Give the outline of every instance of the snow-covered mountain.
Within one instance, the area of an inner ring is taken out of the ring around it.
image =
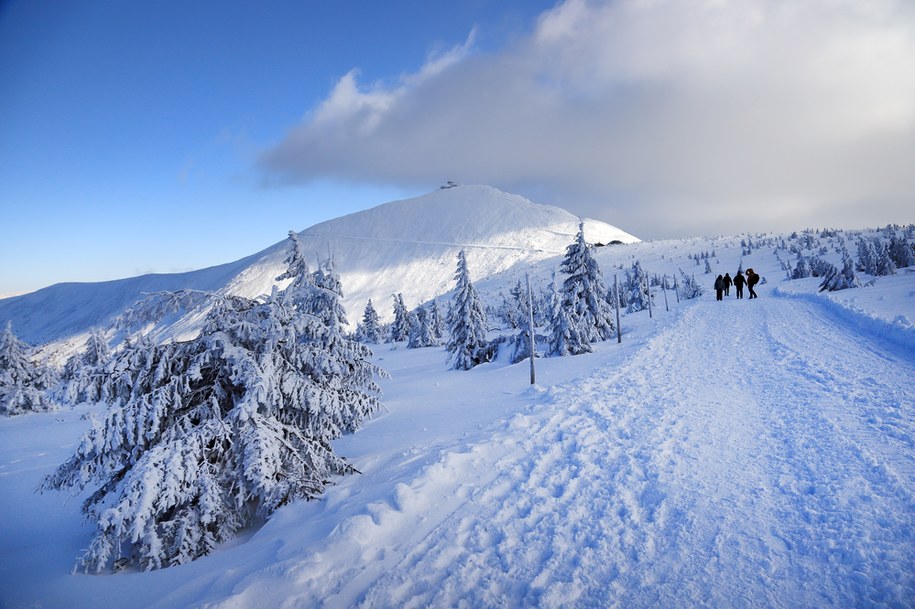
[[[522,197],[479,185],[441,189],[420,197],[393,202],[315,225],[300,233],[316,264],[331,257],[343,282],[345,306],[352,324],[356,323],[370,298],[384,320],[392,314],[391,294],[402,293],[408,308],[450,291],[458,251],[465,249],[473,280],[561,255],[576,233],[580,219],[561,208],[533,203]],[[185,289],[226,292],[252,297],[269,292],[282,269],[287,244],[284,240],[258,253],[231,263],[183,274],[157,274],[101,283],[61,283],[26,295],[0,300],[0,323],[12,320],[17,336],[32,344],[57,341],[86,332],[92,326],[105,326],[147,293]],[[585,219],[585,235],[590,242],[607,244],[612,242],[633,243],[639,239],[607,223]]]

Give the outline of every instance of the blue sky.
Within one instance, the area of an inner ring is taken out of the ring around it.
[[[188,270],[238,259],[284,239],[287,231],[434,188],[443,176],[431,176],[421,185],[319,179],[289,187],[268,188],[255,161],[260,150],[280,138],[348,72],[356,68],[368,81],[382,81],[421,67],[429,55],[463,42],[476,26],[482,47],[496,47],[530,30],[534,18],[548,3],[514,1],[284,2],[226,2],[99,0],[61,3],[39,0],[0,3],[0,205],[3,217],[0,233],[0,295],[29,290],[60,281],[95,281],[145,273]]]
[[[96,281],[145,273],[190,270],[241,258],[318,222],[385,202],[427,192],[446,180],[491,185],[606,221],[644,238],[794,229],[810,226],[856,227],[915,221],[915,4],[902,0],[789,2],[784,0],[689,2],[487,0],[362,2],[182,2],[10,0],[0,10],[0,295],[31,290],[60,281]]]

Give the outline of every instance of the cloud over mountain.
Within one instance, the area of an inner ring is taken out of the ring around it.
[[[570,0],[541,15],[531,35],[495,53],[475,51],[473,34],[458,48],[430,59],[421,69],[392,83],[361,83],[355,70],[341,77],[331,92],[277,143],[263,152],[259,162],[269,182],[308,181],[329,177],[356,182],[430,184],[446,178],[487,183],[550,200],[584,214],[610,220],[646,237],[793,227],[804,224],[854,225],[904,219],[915,190],[915,76],[915,5],[899,0],[852,3],[829,0],[802,3],[764,0],[689,2],[594,2]]]

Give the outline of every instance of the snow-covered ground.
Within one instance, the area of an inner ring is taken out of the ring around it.
[[[75,558],[92,536],[79,511],[81,499],[33,492],[43,477],[70,454],[88,423],[80,418],[88,408],[0,419],[0,606],[6,608],[97,608],[528,607],[911,607],[915,602],[915,349],[915,272],[880,279],[874,286],[829,295],[817,294],[815,281],[785,282],[770,250],[761,249],[743,260],[768,278],[757,299],[715,301],[712,292],[695,301],[671,302],[668,313],[658,293],[653,319],[645,312],[624,316],[624,341],[597,344],[593,355],[537,360],[537,385],[530,386],[528,365],[487,364],[466,372],[447,370],[443,350],[377,347],[376,358],[393,376],[383,382],[387,411],[335,445],[363,473],[339,480],[321,500],[282,507],[262,528],[191,564],[148,573],[70,574]],[[708,289],[713,276],[684,265],[686,254],[715,247],[722,268],[736,268],[735,240],[640,244],[598,253],[606,277],[636,257],[652,272],[693,271]]]

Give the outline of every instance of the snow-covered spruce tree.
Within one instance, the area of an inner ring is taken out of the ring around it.
[[[112,364],[115,371],[129,358],[139,368],[129,371],[133,385],[125,402],[113,404],[82,440],[75,454],[44,481],[42,489],[83,489],[93,482],[98,486],[82,506],[86,514],[97,522],[98,531],[80,561],[86,570],[100,570],[120,556],[146,570],[188,562],[212,551],[214,547],[290,501],[318,497],[334,476],[356,471],[332,450],[330,440],[354,429],[380,406],[374,376],[383,373],[369,362],[369,348],[344,337],[340,325],[338,282],[328,270],[309,275],[295,233],[289,233],[292,246],[283,279],[293,279],[286,288],[258,301],[235,296],[219,296],[194,340],[155,346],[139,342]]]
[[[369,299],[364,309],[362,322],[360,326],[360,338],[363,342],[375,344],[382,342],[383,338],[382,329],[379,316],[370,299]]]
[[[516,329],[519,325],[520,321],[520,311],[514,296],[514,287],[510,292],[510,296],[506,297],[503,293],[499,292],[502,298],[502,302],[496,311],[494,316],[503,324],[512,329]]]
[[[888,276],[896,274],[898,269],[894,261],[890,255],[889,249],[887,245],[878,239],[873,240],[875,251],[875,264],[877,276]]]
[[[610,338],[614,332],[613,311],[606,299],[607,289],[604,284],[599,266],[591,254],[590,247],[584,239],[582,223],[575,241],[567,247],[566,255],[560,265],[560,271],[568,275],[564,280],[559,293],[560,303],[558,309],[554,309],[550,325],[550,335],[551,355],[574,355],[591,351],[590,343]]]
[[[43,367],[35,363],[32,348],[16,337],[12,329],[12,322],[8,321],[0,335],[0,413],[8,416],[31,412],[42,412],[54,409],[54,405],[46,396],[44,392],[48,389],[49,375]]]
[[[585,353],[592,351],[590,343],[582,338],[578,328],[571,323],[568,312],[564,307],[561,293],[556,284],[556,278],[554,274],[551,284],[551,294],[549,308],[550,315],[549,320],[549,356],[553,357],[557,356],[561,357]]]
[[[810,275],[813,277],[824,277],[835,267],[830,263],[816,255],[814,255],[809,258],[808,263],[810,271]]]
[[[639,311],[648,309],[650,295],[648,285],[648,277],[641,267],[639,261],[635,261],[626,273],[625,287],[627,294],[626,299],[627,303],[626,308],[626,313],[633,313]]]
[[[796,265],[791,274],[791,279],[801,279],[809,277],[811,274],[808,268],[806,258],[798,251]]]
[[[402,293],[392,296],[394,303],[393,305],[394,319],[390,326],[390,334],[389,338],[391,342],[400,342],[408,339],[409,329],[409,314],[404,302]]]
[[[528,319],[530,312],[528,293],[525,282],[518,280],[514,287],[509,290],[510,297],[503,296],[503,302],[499,309],[497,316],[502,322],[512,329],[517,329],[529,326],[529,321]],[[537,314],[535,302],[535,317]]]
[[[431,301],[429,313],[430,326],[432,330],[433,337],[437,344],[441,344],[443,338],[445,333],[445,322],[439,308],[436,298]]]
[[[487,324],[484,307],[470,279],[465,253],[462,249],[458,255],[457,269],[454,277],[456,285],[446,321],[449,331],[449,337],[445,347],[449,354],[449,361],[453,369],[467,370],[488,360]]]
[[[121,342],[118,338],[125,338],[131,336],[145,335],[155,331],[156,326],[167,326],[176,321],[181,317],[195,310],[201,311],[209,307],[213,298],[212,293],[195,290],[185,289],[172,292],[158,292],[147,294],[144,298],[133,305],[115,320],[114,325],[115,335],[112,342],[117,343]]]
[[[687,275],[681,268],[680,271],[681,278],[677,287],[679,291],[679,297],[686,300],[696,298],[703,294],[703,289],[696,280],[694,275]]]
[[[531,309],[532,300],[529,296],[526,284],[523,288],[523,293],[519,293],[517,296],[520,309],[519,316],[518,332],[513,338],[513,349],[510,361],[514,364],[519,362],[531,356],[531,350],[532,336],[536,341],[536,328],[532,326],[533,313]]]
[[[514,320],[513,328],[518,328],[524,326],[529,325],[529,321],[525,321],[529,318],[530,312],[530,308],[528,305],[528,292],[526,284],[519,279],[515,286],[510,289],[511,300],[514,311]]]
[[[70,404],[89,402],[107,401],[109,397],[109,391],[111,386],[108,365],[111,358],[111,354],[105,334],[100,329],[96,328],[90,331],[85,350],[81,353],[75,354],[68,359],[64,367],[60,397],[63,402]]]
[[[860,282],[855,273],[854,266],[854,262],[846,251],[843,260],[843,268],[840,270],[833,266],[830,269],[824,276],[824,278],[820,285],[820,292],[825,290],[832,291],[860,287]]]
[[[410,314],[410,327],[408,339],[408,348],[418,348],[434,346],[439,344],[432,326],[432,320],[428,310],[424,305],[420,305]]]
[[[856,270],[873,276],[877,276],[876,255],[876,251],[873,242],[868,239],[862,237],[858,242],[857,254],[858,256],[858,262],[856,266]]]
[[[894,234],[887,245],[888,254],[897,268],[903,268],[915,266],[915,252],[912,247],[905,238]]]
[[[627,292],[624,285],[619,284],[619,282],[617,282],[608,288],[608,292],[607,299],[611,307],[615,312],[616,303],[618,302],[620,310],[625,311],[628,305],[627,296]]]

